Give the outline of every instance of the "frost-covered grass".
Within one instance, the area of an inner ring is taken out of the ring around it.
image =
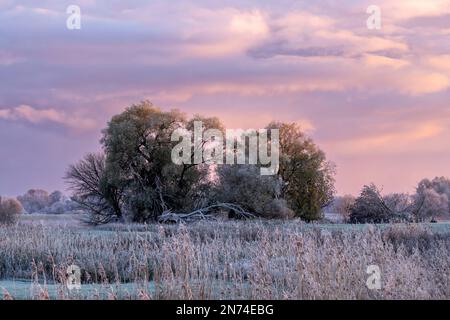
[[[79,300],[84,299],[141,299],[145,296],[141,293],[155,291],[153,284],[151,282],[146,285],[141,283],[85,284],[79,289],[74,288],[69,291],[64,284],[58,283],[49,283],[20,280],[0,280],[0,293],[2,293],[4,299],[7,298],[20,300],[43,299],[75,299]]]
[[[376,226],[310,225],[295,220],[291,221],[202,222],[190,225],[111,225],[94,228],[58,224],[22,223],[13,227],[0,227],[0,292],[4,298],[117,299],[359,299],[450,299],[450,224]],[[76,263],[82,270],[82,292],[76,296],[65,288],[66,267]],[[366,268],[374,263],[381,268],[381,290],[368,290]]]

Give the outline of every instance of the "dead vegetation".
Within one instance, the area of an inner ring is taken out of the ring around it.
[[[312,227],[299,221],[266,221],[252,220],[244,222],[235,221],[225,222],[204,220],[193,224],[161,225],[139,225],[139,229],[117,229],[93,228],[85,230],[57,227],[22,225],[0,228],[0,279],[27,279],[42,283],[64,283],[64,274],[68,265],[75,264],[81,267],[83,285],[99,284],[114,287],[125,287],[131,283],[136,284],[136,288],[129,298],[145,297],[151,299],[448,299],[450,295],[450,236],[448,232],[437,234],[419,225],[395,225],[384,230],[371,226],[360,230],[328,229],[321,227]],[[367,265],[377,264],[381,270],[382,290],[369,290],[366,285],[367,277]],[[50,297],[44,284],[36,294],[36,298]],[[61,297],[67,298],[64,285],[60,285]],[[13,292],[7,288],[5,298],[15,297]],[[110,292],[116,298],[127,298],[118,296],[116,289]]]

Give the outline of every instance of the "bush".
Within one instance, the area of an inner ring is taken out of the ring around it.
[[[23,208],[19,201],[18,201],[14,199],[2,199],[0,196],[0,224],[6,224],[8,225],[16,223],[18,219],[20,214],[23,212]]]

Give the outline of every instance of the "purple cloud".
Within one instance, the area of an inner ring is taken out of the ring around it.
[[[442,145],[444,137],[449,134],[450,120],[446,103],[450,97],[449,25],[445,22],[450,13],[450,8],[446,1],[381,1],[383,25],[380,31],[367,30],[365,9],[370,3],[355,0],[346,3],[295,1],[267,1],[260,5],[248,0],[216,1],[77,1],[82,13],[82,30],[66,30],[66,8],[72,1],[9,1],[0,1],[0,109],[0,194],[18,194],[31,187],[64,188],[61,178],[67,165],[99,146],[100,131],[110,117],[132,103],[148,98],[165,109],[175,107],[189,113],[197,112],[221,116],[229,127],[259,127],[273,119],[300,122],[314,130],[309,132],[337,165],[338,175],[337,186],[340,193],[357,192],[361,185],[372,181],[384,185],[386,191],[410,190],[420,178],[432,175],[450,175],[449,170],[442,159],[449,159],[450,155]]]

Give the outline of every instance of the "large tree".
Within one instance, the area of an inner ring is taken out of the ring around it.
[[[278,174],[284,182],[281,191],[281,197],[286,199],[291,209],[295,212],[296,216],[308,221],[315,220],[321,218],[322,208],[332,201],[334,192],[334,165],[327,160],[324,152],[318,148],[311,138],[307,137],[298,125],[294,123],[287,123],[273,122],[268,125],[268,129],[279,129],[280,147],[280,164]]]
[[[130,107],[121,114],[114,116],[103,133],[102,143],[106,154],[106,170],[110,178],[109,182],[116,187],[126,189],[126,206],[133,214],[133,220],[138,221],[154,220],[166,210],[188,210],[194,208],[201,195],[203,188],[207,182],[208,166],[190,161],[176,165],[172,159],[172,150],[179,141],[172,141],[172,133],[178,129],[191,130],[195,121],[202,121],[204,129],[213,128],[221,128],[222,126],[217,118],[204,118],[196,116],[188,122],[185,115],[176,110],[165,112],[155,107],[148,100]],[[205,141],[201,141],[196,147],[204,148]],[[192,145],[191,154],[195,149]]]

